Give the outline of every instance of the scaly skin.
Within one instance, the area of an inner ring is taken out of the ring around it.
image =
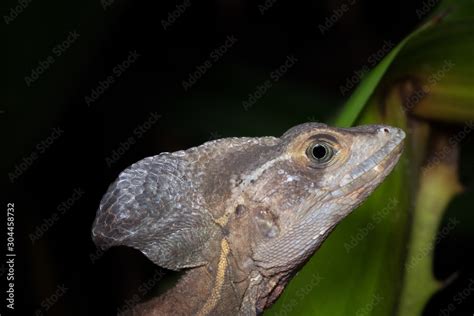
[[[379,125],[364,126],[346,129],[334,128],[318,123],[306,123],[292,128],[281,137],[245,138],[230,138],[213,141],[191,149],[145,158],[123,171],[102,199],[92,231],[93,240],[101,249],[123,244],[138,249],[157,265],[174,270],[186,269],[186,273],[174,287],[159,297],[137,306],[132,312],[136,315],[257,315],[270,306],[279,296],[293,275],[320,246],[334,227],[365,199],[391,171],[401,155],[405,134],[397,128]]]

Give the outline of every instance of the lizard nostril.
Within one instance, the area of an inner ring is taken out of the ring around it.
[[[388,128],[384,128],[383,130],[385,133],[389,133],[389,129]]]

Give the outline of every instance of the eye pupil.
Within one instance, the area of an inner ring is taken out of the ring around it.
[[[320,145],[318,144],[312,148],[312,154],[314,158],[319,159],[323,159],[328,153],[328,151],[325,146]]]
[[[330,162],[334,155],[334,151],[333,147],[329,144],[323,141],[320,142],[316,143],[314,143],[308,147],[306,153],[310,160],[317,165],[322,166],[326,166],[328,162]]]

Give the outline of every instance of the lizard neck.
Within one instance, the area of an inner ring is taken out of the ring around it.
[[[136,306],[133,311],[133,315],[196,315],[200,316],[209,315],[236,315],[241,313],[241,307],[243,302],[248,285],[247,279],[241,282],[236,282],[234,276],[233,269],[230,265],[230,252],[227,240],[225,238],[221,240],[220,249],[220,255],[210,264],[190,269],[180,278],[175,286],[160,296],[149,301]]]

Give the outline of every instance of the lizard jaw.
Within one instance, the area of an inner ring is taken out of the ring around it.
[[[345,186],[343,191],[349,192],[352,191],[369,191],[365,194],[370,194],[385,178],[393,169],[396,165],[402,153],[403,149],[403,146],[400,142],[390,153],[390,154],[374,165],[372,166],[364,173],[355,178],[349,183]]]
[[[358,181],[362,177],[375,171],[375,179],[378,174],[384,174],[386,169],[390,168],[391,171],[397,162],[403,148],[403,139],[405,138],[405,134],[401,129],[395,128],[391,128],[390,134],[394,134],[383,146],[367,159],[363,162],[355,167],[350,173],[343,177],[339,185],[341,187],[348,185],[352,186],[353,183]],[[383,128],[384,130],[388,130],[388,128]]]

